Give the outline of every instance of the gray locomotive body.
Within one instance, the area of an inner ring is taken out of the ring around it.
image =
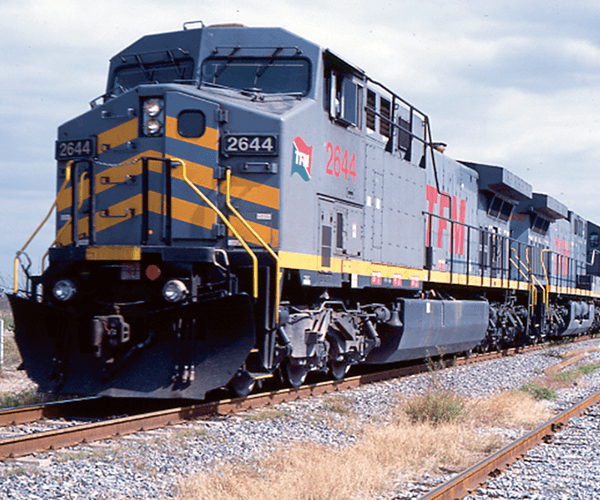
[[[444,154],[444,144],[433,142],[428,116],[336,54],[281,29],[232,26],[203,27],[147,36],[123,50],[111,60],[106,94],[92,102],[91,110],[59,127],[57,145],[57,237],[49,251],[49,264],[41,275],[29,275],[21,291],[17,279],[11,300],[25,369],[44,391],[120,396],[203,398],[208,391],[228,386],[241,396],[267,378],[283,376],[291,386],[301,385],[310,371],[327,371],[335,378],[343,377],[350,366],[361,363],[383,364],[542,340],[549,336],[576,335],[595,327],[594,301],[598,295],[597,265],[590,261],[599,240],[587,231],[594,227],[545,195],[533,195],[532,186],[502,167],[455,161]]]

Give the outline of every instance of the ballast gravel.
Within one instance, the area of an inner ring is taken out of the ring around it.
[[[583,416],[572,419],[567,427],[555,435],[550,443],[544,443],[529,451],[523,459],[515,463],[496,478],[490,479],[485,486],[478,489],[471,495],[467,496],[464,500],[499,499],[533,499],[537,500],[556,499],[600,499],[600,405],[587,410]]]
[[[179,480],[200,471],[208,471],[228,462],[252,459],[269,453],[277,448],[299,442],[319,443],[337,448],[355,444],[359,438],[351,430],[357,427],[342,425],[347,411],[364,423],[387,422],[393,417],[392,411],[400,399],[421,393],[431,388],[432,378],[428,373],[366,386],[338,394],[279,404],[274,408],[261,409],[225,418],[214,418],[56,451],[50,451],[19,459],[0,461],[0,498],[20,500],[57,499],[90,499],[107,500],[176,498]],[[490,483],[476,492],[472,499],[499,498],[600,498],[600,448],[597,418],[586,416],[573,422],[578,434],[569,427],[559,439],[573,444],[562,458],[556,452],[534,450],[521,465],[515,464],[506,478]],[[480,397],[520,387],[560,360],[556,355],[566,350],[600,346],[600,338],[575,345],[567,345],[436,372],[435,383],[466,396]],[[600,388],[600,374],[595,372],[583,378],[577,386],[561,393],[554,406],[559,411]],[[444,479],[425,476],[417,483],[403,485],[397,493],[384,498],[401,500],[417,498]],[[600,351],[587,357],[586,362],[600,361]],[[520,437],[515,432],[510,438]]]

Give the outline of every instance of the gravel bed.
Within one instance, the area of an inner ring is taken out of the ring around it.
[[[572,419],[567,427],[556,434],[550,443],[544,443],[529,451],[523,459],[515,463],[496,478],[490,479],[485,486],[478,489],[471,495],[467,496],[464,500],[489,499],[530,499],[534,500],[567,499],[584,499],[595,500],[600,498],[600,405],[589,409],[583,416]]]
[[[277,405],[273,408],[256,410],[225,418],[214,418],[67,449],[41,453],[34,456],[0,462],[0,498],[25,500],[48,499],[166,499],[176,497],[178,481],[183,477],[241,459],[246,460],[266,454],[278,447],[290,445],[297,442],[313,442],[342,448],[357,442],[356,423],[385,423],[393,417],[392,410],[401,399],[430,389],[433,383],[468,396],[485,396],[505,390],[518,388],[561,359],[550,354],[554,352],[600,345],[600,339],[574,346],[564,346],[436,372],[383,382],[337,394]],[[600,385],[600,375],[595,373],[580,380],[578,386],[564,393],[555,404],[557,409],[583,397]],[[425,476],[418,484],[408,484],[391,499],[415,498],[444,479]],[[479,498],[493,498],[492,493],[503,488],[499,486],[491,492],[483,492]],[[600,360],[600,352],[591,355],[585,361]],[[348,415],[352,415],[353,425],[345,425]]]

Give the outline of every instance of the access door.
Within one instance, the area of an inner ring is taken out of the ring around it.
[[[174,244],[183,240],[212,240],[225,234],[225,229],[207,200],[221,209],[225,199],[219,200],[218,191],[219,123],[220,109],[217,104],[178,92],[167,92],[166,99],[165,148],[166,158],[183,160],[183,164],[171,168],[165,194],[170,202],[166,208],[169,216],[165,217],[165,234]]]

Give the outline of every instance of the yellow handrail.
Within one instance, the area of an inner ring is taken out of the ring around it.
[[[534,285],[534,281],[538,279],[533,275],[531,265],[530,258],[529,253],[530,255],[530,248],[526,246],[526,257],[527,267],[531,281],[529,287],[531,294],[531,299],[529,307],[532,317],[534,312],[534,306],[537,305],[537,289]]]
[[[48,257],[50,248],[51,248],[59,241],[62,236],[63,232],[65,232],[67,227],[71,224],[72,224],[73,219],[72,215],[67,221],[63,227],[59,230],[55,239],[49,247],[47,251],[45,253],[42,258],[42,268],[43,268],[46,257]]]
[[[529,278],[529,276],[523,271],[520,268],[515,261],[511,258],[509,260],[517,270],[524,278],[528,280]],[[521,264],[522,266],[522,263]]]
[[[543,290],[544,290],[544,286],[543,284],[535,275],[531,274],[532,281],[538,282],[537,283],[537,285]],[[528,250],[530,249],[527,249],[527,251],[526,256],[528,265],[530,266],[529,258],[529,254]],[[544,302],[545,304],[545,300],[544,298]]]
[[[44,225],[46,223],[57,204],[60,196],[63,191],[70,180],[71,176],[71,168],[75,161],[71,160],[66,164],[65,175],[65,179],[57,195],[57,196],[48,213],[42,222],[27,241],[23,247],[17,252],[14,263],[14,293],[16,294],[18,291],[18,269],[19,255],[23,253],[27,247]]]
[[[544,303],[547,304],[549,303],[549,292],[550,284],[548,275],[545,263],[543,257],[544,253],[552,251],[548,249],[542,249],[540,254],[540,258],[546,280],[546,286],[544,290],[544,297],[545,295]],[[548,309],[547,307],[546,314],[550,313],[549,312]]]
[[[526,278],[528,282],[528,288],[532,293],[532,303],[528,305],[531,310],[533,308],[533,304],[537,303],[537,289],[535,288],[535,284],[541,288],[543,292],[543,303],[547,305],[547,300],[546,289],[537,277],[531,273],[531,268],[529,256],[529,248],[526,248],[526,255],[527,265],[524,264],[519,257],[515,248],[511,248],[518,262],[518,265],[511,257],[509,260],[522,276]],[[521,268],[522,265],[529,273],[528,276]]]
[[[79,182],[79,199],[78,208],[81,209],[84,200],[83,195],[83,182],[85,178],[87,175],[87,171],[85,171],[81,174]]]
[[[281,277],[280,260],[277,254],[250,225],[235,208],[231,203],[230,191],[231,179],[231,170],[227,168],[226,175],[226,204],[230,211],[238,218],[274,259],[276,263],[276,270],[277,284],[275,294],[275,320],[277,324],[279,321],[280,287]]]
[[[253,262],[253,297],[258,299],[258,260],[256,256],[245,241],[232,225],[227,218],[187,177],[187,170],[186,163],[182,160],[178,158],[173,158],[175,164],[179,163],[182,167],[182,178],[202,199],[219,217],[250,256]]]
[[[509,260],[517,270],[520,274],[522,274],[529,282],[529,276],[522,270],[520,266],[522,266],[528,271],[530,270],[529,269],[521,260],[517,254],[515,247],[511,247],[511,249],[515,255],[516,260],[517,258],[518,264],[511,258],[509,258]]]

